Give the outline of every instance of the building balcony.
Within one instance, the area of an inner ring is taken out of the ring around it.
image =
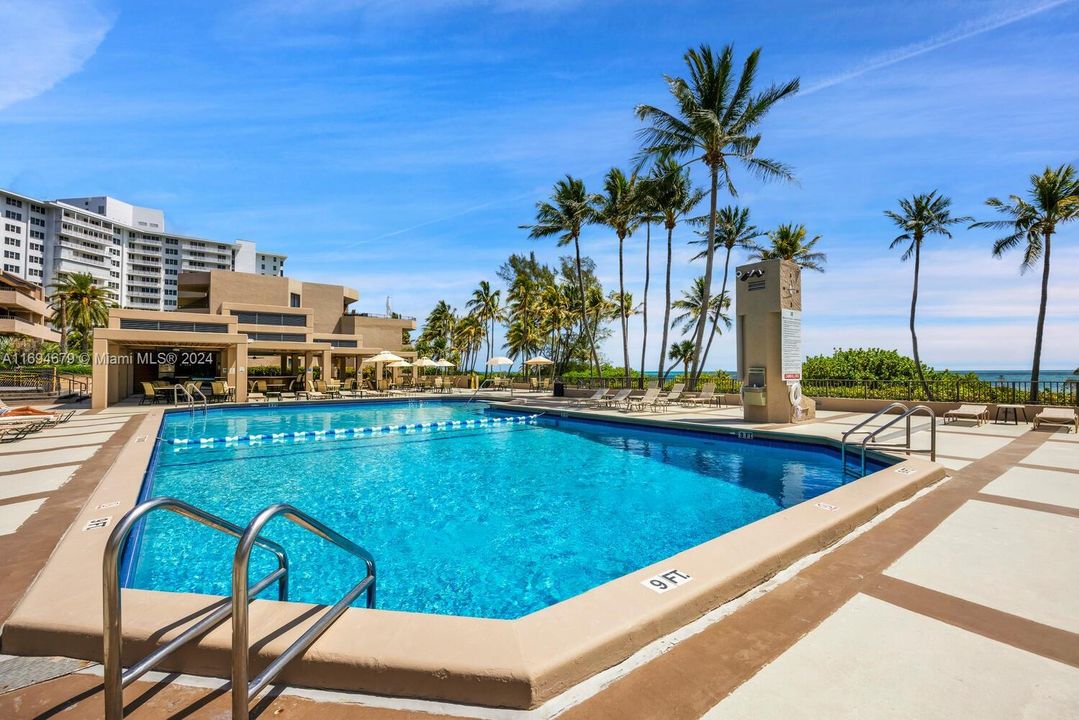
[[[20,318],[12,317],[0,317],[0,335],[18,335],[37,339],[49,342],[59,342],[60,334],[54,331],[43,323],[33,323]]]

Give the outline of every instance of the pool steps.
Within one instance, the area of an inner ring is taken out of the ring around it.
[[[513,416],[447,421],[335,429],[315,431],[301,431],[257,434],[204,438],[182,438],[162,439],[168,444],[181,446],[198,447],[210,446],[221,443],[256,442],[267,440],[276,441],[290,439],[348,436],[417,430],[456,429],[464,429],[497,424],[534,424],[540,413],[529,415]]]

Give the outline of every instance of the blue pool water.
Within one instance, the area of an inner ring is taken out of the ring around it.
[[[171,439],[236,436],[504,417],[514,414],[475,403],[429,401],[275,407],[167,414],[145,491],[146,496],[172,495],[245,526],[257,511],[275,502],[291,502],[370,550],[378,564],[378,606],[385,609],[515,619],[837,487],[844,482],[837,453],[831,448],[638,428],[619,424],[541,417],[532,422],[260,441],[201,446],[168,444]],[[170,513],[155,513],[137,537],[127,566],[131,587],[228,595],[234,541]],[[363,575],[361,562],[280,518],[271,522],[265,534],[286,546],[291,562],[290,600],[333,603]],[[253,581],[272,569],[273,562],[256,550],[251,567]]]

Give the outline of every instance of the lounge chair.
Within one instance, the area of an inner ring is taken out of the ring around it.
[[[692,397],[687,397],[680,400],[683,407],[689,407],[700,404],[709,405],[716,403],[715,388],[715,383],[705,383],[698,394]]]
[[[631,397],[626,398],[625,403],[626,412],[635,410],[642,411],[647,407],[651,407],[655,409],[662,406],[665,409],[668,404],[665,398],[660,398],[660,390],[657,388],[650,388],[645,391],[644,395],[635,398]]]
[[[615,395],[608,397],[603,397],[601,401],[608,408],[620,405],[626,403],[632,391],[631,389],[623,389],[616,392]]]
[[[573,407],[581,407],[586,405],[595,406],[602,402],[604,397],[608,391],[605,387],[595,391],[593,395],[586,398],[583,397],[575,399],[572,404]]]
[[[58,424],[66,422],[76,414],[74,410],[65,412],[50,410],[43,410],[26,405],[17,407],[9,406],[0,398],[0,421],[38,420],[51,424]]]
[[[1033,428],[1037,429],[1042,425],[1064,426],[1079,433],[1079,417],[1074,410],[1067,408],[1057,408],[1045,407],[1033,418]]]
[[[963,404],[959,407],[944,413],[944,421],[946,422],[950,419],[954,422],[960,419],[975,420],[978,426],[989,420],[989,413],[988,406],[984,405]]]
[[[317,383],[313,382],[307,382],[304,390],[297,391],[297,395],[305,399],[325,399],[326,395],[318,389]]]
[[[667,395],[660,398],[665,401],[668,405],[680,402],[683,393],[685,388],[685,383],[677,383],[672,386],[671,390]]]
[[[46,421],[34,421],[23,423],[8,423],[0,426],[0,442],[7,443],[18,441],[31,434],[39,431],[51,424]]]

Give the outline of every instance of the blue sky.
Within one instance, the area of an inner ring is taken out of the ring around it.
[[[552,243],[531,242],[517,226],[531,221],[535,204],[565,172],[581,176],[596,189],[609,166],[626,164],[635,151],[635,103],[667,104],[662,74],[679,74],[687,46],[734,42],[740,56],[762,45],[761,80],[802,79],[803,93],[777,107],[765,124],[761,154],[792,164],[799,183],[763,185],[741,174],[740,197],[762,229],[784,222],[804,223],[829,255],[828,273],[805,278],[805,346],[812,353],[855,344],[910,349],[906,327],[912,269],[887,247],[895,233],[881,214],[900,197],[937,188],[954,198],[956,212],[985,218],[984,198],[1023,191],[1029,175],[1047,165],[1079,161],[1079,79],[1073,60],[1079,41],[1079,3],[1074,0],[947,2],[618,2],[614,0],[269,0],[245,2],[138,3],[113,0],[0,0],[6,44],[0,48],[0,186],[39,197],[103,194],[164,209],[172,230],[221,239],[250,238],[266,249],[289,253],[289,275],[359,287],[361,309],[381,310],[389,293],[395,310],[422,317],[439,298],[461,308],[478,280],[491,278],[508,253],[532,250],[551,262],[559,255]],[[925,258],[919,332],[923,358],[935,367],[1022,368],[1030,362],[1038,289],[1037,273],[1018,274],[1019,256],[996,260],[988,252],[993,233],[960,229],[952,241],[934,241]],[[1071,227],[1057,240],[1043,368],[1079,366],[1079,227]],[[609,288],[617,287],[616,242],[609,232],[592,227],[582,241]],[[628,242],[629,289],[640,299],[644,233]],[[678,235],[674,287],[683,288],[701,272]],[[714,365],[734,365],[733,336],[716,342]],[[658,340],[661,285],[651,299],[650,337]],[[617,336],[604,348],[608,357],[621,357]]]

